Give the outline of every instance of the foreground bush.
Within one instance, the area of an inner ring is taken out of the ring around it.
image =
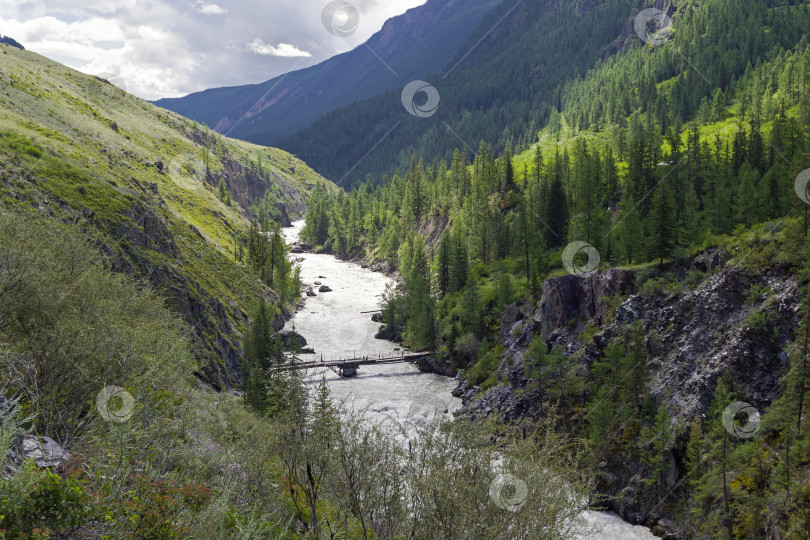
[[[0,394],[12,405],[0,419],[0,460],[11,465],[8,450],[23,432],[51,436],[71,451],[73,457],[55,473],[13,461],[20,470],[9,476],[0,468],[0,529],[5,538],[129,538],[133,539],[458,538],[571,538],[584,528],[577,518],[590,496],[579,470],[580,446],[545,429],[519,434],[499,425],[444,424],[438,420],[416,433],[376,425],[359,411],[348,417],[339,416],[324,382],[312,396],[303,381],[290,377],[286,383],[286,406],[273,419],[249,411],[242,398],[202,387],[191,377],[194,367],[181,321],[166,309],[157,293],[113,272],[75,228],[0,212]],[[125,391],[106,401],[96,401],[100,391],[113,384]],[[271,387],[257,388],[273,400]]]

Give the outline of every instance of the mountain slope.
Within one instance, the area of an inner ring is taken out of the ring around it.
[[[157,105],[204,123],[225,134],[263,144],[271,144],[300,130],[331,110],[402,86],[408,82],[441,68],[487,12],[501,0],[431,0],[423,6],[412,9],[401,16],[392,18],[364,45],[314,66],[277,77],[261,84],[208,90],[180,98],[157,100]],[[382,58],[391,70],[374,55]]]
[[[240,336],[256,298],[264,297],[280,306],[276,295],[232,256],[243,240],[249,225],[249,207],[266,216],[280,218],[303,209],[309,192],[322,178],[287,153],[227,139],[202,129],[190,121],[127,94],[107,82],[77,72],[35,54],[0,45],[0,199],[3,207],[17,212],[53,216],[66,222],[79,222],[91,240],[107,255],[113,268],[153,284],[191,327],[203,371],[212,382],[231,382],[238,371],[241,353]],[[217,196],[220,184],[228,198]]]
[[[675,47],[656,47],[654,58],[639,62],[637,52],[645,46],[634,30],[635,17],[651,2],[617,3],[613,2],[557,0],[533,3],[498,6],[470,37],[488,36],[447,78],[441,71],[424,79],[434,85],[442,98],[437,113],[428,119],[411,117],[403,108],[397,91],[340,109],[277,145],[308,161],[315,169],[336,181],[346,175],[345,185],[407,169],[412,154],[428,163],[440,158],[449,163],[455,146],[475,152],[482,138],[500,152],[508,145],[521,151],[537,138],[537,129],[549,124],[574,131],[589,128],[591,118],[601,118],[605,111],[613,122],[624,117],[639,104],[659,116],[676,100],[683,123],[696,112],[704,98],[711,102],[717,89],[725,93],[745,72],[747,65],[765,61],[774,47],[793,48],[807,29],[806,17],[794,17],[791,5],[807,5],[803,2],[764,1],[723,3],[710,11],[703,8],[712,2],[678,2],[669,12],[682,30],[674,33]],[[576,115],[566,113],[564,121],[559,112],[582,100]],[[580,80],[591,68],[592,75],[585,84]],[[489,32],[492,25],[506,15],[502,22]],[[390,136],[382,137],[396,125]]]
[[[709,0],[678,3],[671,40],[633,47],[596,64],[585,76],[558,87],[556,109],[530,149],[516,156],[481,143],[473,160],[457,151],[451,163],[412,160],[407,172],[336,198],[313,192],[302,238],[342,256],[395,267],[403,278],[383,305],[384,336],[400,336],[407,346],[442,352],[422,366],[463,380],[457,392],[474,418],[501,415],[520,424],[552,417],[561,431],[590,441],[589,474],[614,510],[627,520],[646,525],[665,538],[799,538],[809,535],[810,435],[807,425],[810,336],[808,202],[810,123],[810,4],[803,2]],[[617,47],[634,38],[632,26],[618,37]]]
[[[556,102],[556,92],[564,82],[584,75],[593,64],[614,52],[614,41],[622,32],[631,13],[630,6],[609,2],[573,2],[565,1],[502,3],[486,16],[448,64],[424,79],[438,89],[441,99],[437,112],[429,118],[414,118],[402,107],[400,89],[332,112],[308,128],[277,144],[301,157],[307,156],[315,169],[333,179],[343,178],[346,186],[365,180],[367,173],[379,177],[407,167],[413,153],[429,162],[435,159],[451,160],[453,149],[466,145],[470,154],[482,139],[502,147],[508,142],[514,145],[547,121]],[[383,139],[383,135],[396,125],[391,134]],[[361,160],[373,146],[375,151]]]

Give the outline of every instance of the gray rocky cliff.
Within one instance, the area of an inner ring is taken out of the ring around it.
[[[503,352],[497,374],[499,383],[485,392],[462,381],[455,393],[465,401],[462,413],[478,417],[496,413],[508,420],[543,417],[547,398],[525,375],[527,346],[536,338],[544,341],[549,350],[557,344],[575,365],[575,373],[586,381],[592,380],[590,368],[609,343],[619,340],[628,327],[637,321],[643,330],[648,378],[646,389],[658,405],[664,403],[675,421],[683,426],[707,413],[719,378],[725,374],[750,404],[762,411],[780,395],[780,378],[790,366],[785,351],[792,342],[799,322],[799,282],[789,268],[780,266],[754,271],[727,264],[723,251],[712,251],[692,260],[665,269],[666,281],[650,280],[644,271],[612,269],[582,277],[568,275],[547,280],[536,305],[510,305],[502,312],[500,334]],[[659,497],[644,482],[644,466],[621,456],[602,464],[597,479],[600,490],[614,497],[608,506],[626,519],[655,527],[666,537],[682,537],[669,523],[668,516],[650,513]],[[667,453],[671,468],[664,487],[674,488],[683,475],[682,458],[674,452]],[[583,403],[591,397],[587,381],[579,403]]]

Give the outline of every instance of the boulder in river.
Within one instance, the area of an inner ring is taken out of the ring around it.
[[[314,289],[310,288],[306,290],[306,295],[309,297],[313,297],[318,295],[312,290]]]
[[[383,325],[378,332],[374,337],[377,339],[381,339],[386,340],[393,342],[398,343],[402,341],[402,329],[398,327],[394,326]]]
[[[279,334],[283,347],[288,350],[296,346],[300,349],[304,348],[308,344],[305,338],[299,334],[290,330],[282,330]],[[275,338],[275,335],[272,337]]]
[[[314,284],[318,286],[322,285],[322,282],[320,281],[315,281]]]
[[[374,322],[382,322],[383,318],[382,312],[377,312],[372,315],[371,320]]]
[[[326,285],[322,285],[319,289],[319,292],[323,293],[326,292],[332,292],[332,289]]]

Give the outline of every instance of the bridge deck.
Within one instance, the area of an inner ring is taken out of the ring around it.
[[[271,368],[276,371],[287,371],[304,369],[325,368],[355,368],[361,365],[388,364],[407,362],[412,362],[416,360],[430,355],[430,353],[410,353],[391,357],[379,357],[375,358],[366,356],[348,359],[332,360],[323,360],[312,362],[299,362],[293,365],[289,364]]]

